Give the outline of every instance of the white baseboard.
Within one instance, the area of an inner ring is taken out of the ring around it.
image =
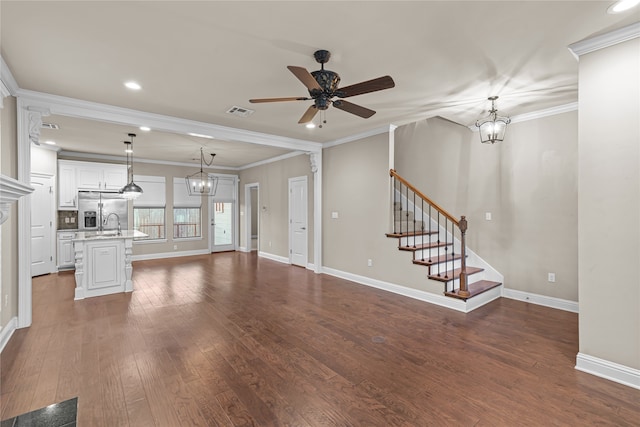
[[[0,354],[3,350],[14,332],[17,328],[18,323],[17,316],[10,319],[7,325],[3,327],[0,331]]]
[[[577,313],[579,313],[579,302],[552,297],[532,293],[506,288],[504,288],[502,292],[503,297],[516,300],[566,311]]]
[[[636,389],[640,389],[640,370],[632,368],[592,356],[582,353],[578,353],[576,359],[576,364],[575,369],[584,372],[616,382]]]
[[[136,255],[132,256],[132,261],[150,260],[168,258],[183,257],[188,256],[201,255],[205,255],[210,253],[208,249],[203,249],[201,250],[184,251],[176,252],[168,252],[149,254],[140,255]]]
[[[289,259],[289,258],[265,252],[259,251],[257,256],[269,259],[275,261],[287,264],[290,264]]]
[[[322,267],[322,272],[326,274],[344,279],[361,284],[390,292],[408,297],[466,313],[487,303],[487,301],[470,309],[468,303],[462,300],[431,293],[383,281],[338,270],[326,267]],[[494,299],[500,297],[497,294]]]

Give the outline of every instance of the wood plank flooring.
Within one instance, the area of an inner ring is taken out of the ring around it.
[[[33,326],[16,331],[0,357],[1,420],[78,396],[78,426],[503,426],[591,425],[640,426],[640,391],[574,370],[578,335],[576,314],[505,299],[497,300],[467,315],[421,302],[243,253],[232,252],[202,256],[134,262],[134,293],[93,298],[74,302],[74,277],[72,273],[53,274],[33,279]]]

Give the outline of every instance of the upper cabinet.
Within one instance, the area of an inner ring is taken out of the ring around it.
[[[120,165],[107,164],[83,162],[78,162],[76,174],[77,190],[117,191],[127,184],[127,175],[126,166]]]
[[[77,196],[78,190],[101,191],[119,191],[127,182],[127,170],[125,165],[86,162],[80,161],[58,160],[58,208],[61,210],[77,210]]]
[[[77,197],[76,174],[75,162],[71,162],[60,160],[58,163],[58,207],[62,210],[77,210]]]

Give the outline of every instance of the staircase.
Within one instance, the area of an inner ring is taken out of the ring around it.
[[[393,198],[393,231],[385,236],[392,238],[398,238],[398,250],[412,253],[412,264],[425,267],[428,279],[443,283],[445,296],[465,301],[469,300],[484,293],[485,299],[490,298],[487,302],[500,296],[501,280],[501,276],[480,258],[466,248],[465,241],[467,222],[463,215],[459,221],[419,191],[393,170],[391,170]],[[477,266],[467,265],[470,260]],[[487,272],[485,266],[492,270]],[[486,295],[489,291],[493,295]]]

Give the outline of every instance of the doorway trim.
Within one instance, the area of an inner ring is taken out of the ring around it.
[[[48,273],[53,273],[57,271],[57,238],[56,225],[57,219],[55,218],[56,214],[56,199],[57,193],[55,190],[57,187],[57,182],[56,175],[48,174],[49,173],[31,172],[31,181],[33,178],[48,179],[52,180],[52,186],[50,189],[50,193],[52,194],[50,207],[48,206],[49,219],[50,223],[49,242],[49,252],[51,259]],[[55,260],[52,258],[55,256]]]
[[[232,214],[233,226],[232,225],[234,236],[231,245],[234,247],[230,250],[236,251],[240,246],[239,233],[239,198],[239,176],[234,174],[229,174],[209,173],[208,176],[234,180],[233,181],[233,185],[232,198],[230,199],[219,200],[223,202],[233,202],[233,210]],[[209,239],[208,249],[209,253],[214,253],[214,238],[212,230],[214,215],[212,206],[216,199],[215,195],[214,197],[207,197],[208,211],[208,241]]]
[[[244,208],[245,223],[244,244],[243,248],[245,252],[251,252],[252,248],[252,235],[251,218],[253,210],[257,210],[259,215],[260,198],[259,185],[258,181],[253,183],[245,184],[245,190],[244,199],[245,203]],[[256,189],[258,192],[257,206],[252,206],[252,202],[251,193],[252,189]],[[260,221],[258,216],[257,226],[258,244],[258,252],[260,247],[259,245],[260,233],[259,234],[260,226]]]
[[[308,176],[306,175],[296,177],[288,178],[288,214],[289,219],[288,223],[289,245],[289,254],[288,258],[289,264],[296,265],[306,268],[308,267],[309,251],[308,247],[309,239],[309,234],[308,230],[309,222],[308,199]],[[304,252],[304,265],[296,264],[293,263],[293,240],[294,238],[292,214],[293,210],[292,184],[295,182],[300,182],[304,183],[305,195],[305,204],[304,208],[306,214],[304,232],[305,239]]]

